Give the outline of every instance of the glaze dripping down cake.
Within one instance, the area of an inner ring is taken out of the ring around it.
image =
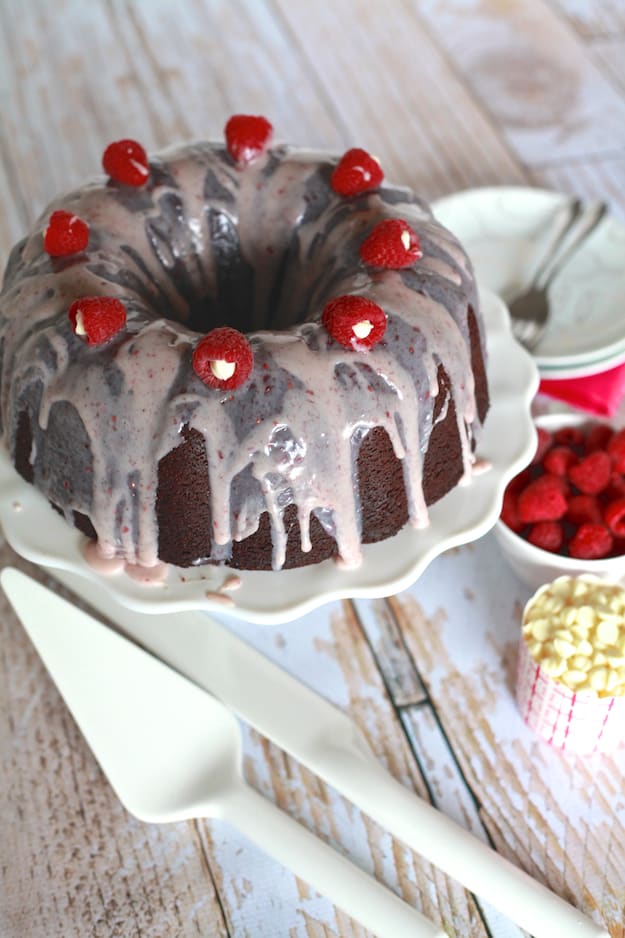
[[[242,569],[282,569],[334,558],[351,567],[360,563],[362,544],[391,537],[405,525],[426,526],[429,506],[470,475],[475,444],[488,409],[484,332],[471,265],[461,246],[411,191],[386,184],[378,162],[362,150],[350,150],[340,159],[270,143],[271,127],[264,118],[237,116],[226,124],[226,145],[200,142],[172,149],[149,160],[140,144],[126,139],[108,146],[103,161],[106,175],[56,200],[10,256],[0,300],[1,412],[3,438],[18,472],[97,545],[100,555],[150,567],[161,561],[181,566],[218,562]]]

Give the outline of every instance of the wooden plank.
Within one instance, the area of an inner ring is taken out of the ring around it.
[[[601,72],[585,45],[544,0],[506,0],[504,16],[500,4],[484,0],[411,0],[412,4],[427,23],[431,32],[482,105],[505,135],[510,145],[521,161],[532,166],[591,155],[614,153],[625,145],[625,100]]]
[[[480,817],[478,808],[457,764],[448,740],[445,736],[431,706],[425,705],[403,708],[401,712],[402,721],[417,757],[424,769],[433,804],[480,840],[488,843],[488,838]],[[528,934],[511,922],[487,902],[476,899],[491,935],[504,935],[508,938],[522,938]]]
[[[568,19],[581,36],[585,38],[594,38],[600,36],[612,36],[625,33],[625,7],[621,0],[551,0],[552,4]]]
[[[3,142],[31,221],[55,195],[101,171],[101,153],[109,140],[129,136],[141,140],[149,151],[187,139],[221,137],[226,119],[232,111],[266,112],[275,123],[277,137],[306,145],[342,150],[346,143],[307,68],[291,47],[289,38],[268,7],[246,0],[235,3],[198,4],[184,3],[175,8],[164,0],[128,5],[124,2],[71,4],[72,29],[41,0],[32,0],[18,17],[10,17],[6,8],[0,10],[0,86],[15,88],[3,110]],[[298,88],[298,95],[285,94],[285,88]],[[54,56],[47,55],[48,47],[54,47]]]
[[[277,138],[304,145],[342,149],[345,141],[331,108],[321,94],[317,83],[269,4],[246,0],[183,3],[174,6],[167,0],[148,0],[128,6],[123,0],[114,0],[119,36],[123,31],[130,58],[143,64],[141,84],[148,98],[155,97],[154,109],[164,100],[177,109],[187,138],[222,138],[224,123],[232,112],[263,113],[274,123]],[[159,141],[159,145],[171,142],[172,135]]]
[[[613,80],[618,87],[625,93],[625,37],[614,38],[598,39],[592,43],[592,49],[597,58],[600,60],[606,72]]]
[[[454,755],[479,808],[481,820],[497,850],[619,934],[625,890],[625,867],[621,856],[625,839],[625,748],[604,759],[586,761],[565,756],[541,741],[524,726],[516,708],[513,693],[521,610],[530,592],[502,562],[492,534],[456,553],[440,556],[411,590],[389,600]],[[473,592],[470,615],[467,610],[467,589]],[[441,603],[440,585],[445,582],[444,607]]]
[[[401,633],[388,605],[384,600],[358,600],[353,604],[376,659],[377,665],[384,679],[387,690],[397,708],[424,701],[426,697],[425,690],[413,663],[405,647]]]
[[[129,816],[120,805],[87,748],[79,732],[2,593],[0,597],[0,787],[3,792],[0,847],[0,934],[5,938],[71,938],[178,934],[228,936],[217,895],[206,875],[203,848],[193,824],[145,825]],[[0,567],[16,561],[13,553],[6,546],[0,549]]]
[[[472,897],[463,888],[396,841],[332,789],[265,740],[250,732],[245,734],[246,774],[251,783],[302,823],[342,849],[359,864],[371,870],[382,881],[420,909],[434,921],[442,921],[451,936],[485,938],[486,932]],[[232,624],[235,631],[325,696],[347,709],[366,735],[375,754],[404,786],[427,798],[428,792],[395,710],[385,692],[384,683],[353,606],[343,602],[298,619],[296,635],[290,635],[294,626],[280,628],[278,642],[271,628],[237,622]],[[232,868],[227,858],[232,849],[246,851],[242,869],[254,871],[250,879],[263,878],[258,858],[240,842],[234,847],[229,835],[227,843],[214,835],[209,846],[218,869]],[[240,884],[221,893],[236,935],[242,888]],[[319,923],[332,929],[331,908],[319,896],[306,912]],[[352,924],[337,918],[339,936],[350,936]],[[289,644],[297,652],[294,658],[289,653]],[[246,898],[249,915],[253,899]],[[275,934],[283,934],[277,925]]]
[[[606,201],[610,207],[611,213],[625,223],[625,156],[598,160],[566,163],[536,169],[532,174],[535,182],[539,185],[561,191],[579,195],[585,199]]]
[[[408,7],[391,15],[384,4],[344,0],[339,4],[317,4],[314,17],[310,15],[310,5],[304,0],[274,0],[303,56],[307,58],[350,134],[350,145],[360,145],[379,155],[388,177],[410,186],[430,199],[460,188],[477,185],[520,182],[524,176],[499,135]]]

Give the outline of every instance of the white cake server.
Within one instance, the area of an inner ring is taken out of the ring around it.
[[[234,713],[293,756],[377,821],[382,827],[538,938],[608,938],[608,932],[429,804],[407,790],[380,765],[359,728],[347,715],[278,667],[215,620],[200,612],[186,612],[159,616],[142,614],[117,605],[105,590],[68,571],[54,569],[53,575],[77,595],[86,595],[88,602],[100,613],[122,628],[124,632],[226,704]]]
[[[203,816],[225,819],[381,938],[445,938],[445,933],[408,904],[333,849],[247,785],[241,776],[241,740],[237,720],[222,703],[144,650],[15,569],[7,568],[1,574],[2,586],[119,799],[131,813],[146,822],[170,822]]]

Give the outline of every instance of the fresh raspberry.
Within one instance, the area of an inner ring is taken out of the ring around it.
[[[360,246],[360,257],[365,264],[372,267],[397,270],[411,266],[416,261],[420,259],[423,255],[418,237],[412,228],[403,219],[386,219],[376,225]]]
[[[609,455],[602,451],[595,451],[576,464],[571,466],[568,473],[571,483],[582,492],[586,494],[598,494],[606,488],[610,481],[611,469],[611,463]]]
[[[69,309],[68,314],[74,333],[85,339],[88,345],[98,345],[106,342],[124,328],[127,318],[125,306],[121,301],[113,297],[103,296],[81,297],[72,303]]]
[[[199,341],[194,350],[192,358],[193,369],[200,379],[209,387],[224,390],[231,390],[242,386],[248,379],[252,370],[254,361],[252,348],[246,337],[236,329],[224,326],[212,330]]]
[[[527,467],[514,477],[508,484],[506,491],[512,493],[516,496],[532,480],[533,476],[532,471],[530,467]]]
[[[532,460],[532,464],[536,464],[542,462],[544,456],[553,443],[553,437],[548,431],[541,427],[536,427],[537,437],[537,446],[536,451]]]
[[[356,350],[370,349],[381,340],[385,332],[387,322],[386,315],[380,306],[365,297],[356,295],[342,295],[331,300],[325,305],[322,315],[322,322],[329,334],[344,347]]]
[[[585,523],[601,523],[603,519],[602,510],[599,502],[596,497],[586,494],[576,495],[569,498],[565,519],[573,524],[578,525]]]
[[[561,524],[556,521],[540,521],[533,525],[528,535],[527,540],[535,546],[544,550],[552,552],[557,552],[561,549],[563,542],[563,530]]]
[[[539,521],[553,521],[558,520],[564,516],[567,506],[566,498],[562,488],[562,480],[556,476],[546,474],[534,480],[518,495],[517,508],[520,521],[527,523],[531,523]]]
[[[570,427],[562,427],[554,431],[554,442],[559,445],[574,447],[583,447],[585,440],[584,433],[581,428],[569,426]]]
[[[149,179],[149,166],[146,152],[140,143],[130,139],[122,139],[108,145],[103,154],[102,162],[105,172],[115,181],[129,186],[142,187]]]
[[[73,213],[62,210],[56,210],[50,217],[44,236],[44,249],[50,256],[57,257],[71,255],[85,250],[89,240],[89,227],[87,223]]]
[[[562,446],[553,446],[545,455],[543,461],[543,465],[545,472],[560,476],[566,476],[571,466],[578,462],[578,457],[570,448]]]
[[[602,494],[602,499],[605,501],[610,501],[621,497],[625,497],[625,477],[620,473],[613,470],[610,477],[610,482]]]
[[[228,151],[237,163],[245,164],[250,162],[260,155],[269,144],[273,133],[273,127],[267,119],[261,116],[237,114],[232,116],[226,123],[224,132]]]
[[[384,174],[378,161],[365,150],[358,148],[352,148],[343,155],[332,173],[330,183],[333,190],[340,195],[348,197],[379,188],[384,178]]]
[[[574,558],[591,560],[606,557],[611,551],[613,544],[613,538],[611,533],[604,524],[586,523],[580,526],[568,545],[569,555]]]
[[[501,519],[507,527],[516,533],[518,533],[523,529],[524,525],[519,519],[516,502],[516,495],[508,489],[504,493],[501,515]]]
[[[598,450],[606,450],[610,441],[614,435],[614,431],[609,425],[598,423],[590,427],[587,433],[585,443],[585,450],[587,454]]]
[[[612,461],[613,468],[622,473],[625,473],[625,428],[614,434],[610,440],[607,447],[607,451]]]
[[[625,496],[612,501],[604,508],[603,519],[608,527],[615,536],[621,538],[625,538]]]

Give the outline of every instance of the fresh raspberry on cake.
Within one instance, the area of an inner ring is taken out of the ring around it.
[[[398,270],[410,266],[423,256],[419,239],[408,223],[401,219],[386,219],[377,224],[362,243],[359,252],[361,258],[366,265],[373,267]]]
[[[517,507],[519,518],[523,523],[558,520],[565,515],[567,507],[567,501],[562,488],[562,483],[559,477],[547,474],[539,477],[530,483],[518,496]]]
[[[246,337],[236,329],[225,326],[216,328],[204,336],[195,347],[192,358],[193,369],[199,378],[209,387],[224,390],[233,390],[243,385],[248,379],[253,367],[253,351]]]
[[[82,297],[73,302],[69,309],[68,314],[74,333],[82,338],[90,345],[99,345],[108,341],[125,327],[127,317],[126,309],[123,303],[115,298],[106,296]]]
[[[568,544],[569,555],[574,558],[591,560],[605,558],[613,548],[613,538],[611,533],[604,524],[586,523],[580,526]]]
[[[55,257],[67,256],[84,251],[88,245],[89,237],[89,225],[76,215],[68,211],[56,210],[50,217],[44,236],[44,248],[48,255]]]
[[[359,350],[370,349],[380,341],[385,333],[387,322],[386,315],[380,306],[366,297],[355,295],[343,295],[330,300],[323,309],[322,321],[329,334],[344,347]]]
[[[602,492],[609,484],[611,473],[611,459],[605,451],[595,451],[577,463],[569,467],[568,476],[570,480],[582,493],[593,495]]]
[[[238,114],[232,116],[226,123],[224,132],[228,151],[235,161],[242,164],[249,163],[261,154],[270,143],[273,133],[273,128],[271,124],[265,117],[249,115]]]
[[[347,197],[357,195],[378,188],[384,179],[384,174],[378,160],[362,148],[352,148],[344,154],[332,173],[330,182],[333,190],[340,195]]]
[[[539,548],[552,552],[557,552],[561,549],[564,538],[562,526],[558,521],[542,521],[534,524],[531,529],[527,538],[530,543]]]
[[[149,165],[146,152],[142,145],[133,139],[123,139],[109,144],[104,152],[102,160],[103,168],[114,181],[127,185],[141,188],[149,179]]]

